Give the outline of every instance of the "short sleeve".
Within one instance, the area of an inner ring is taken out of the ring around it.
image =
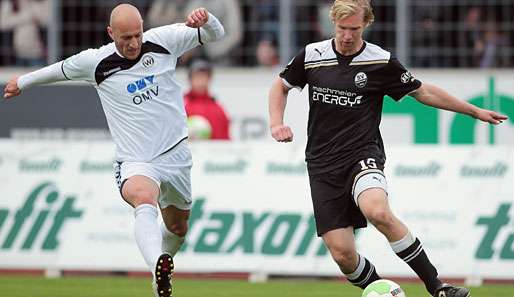
[[[197,46],[201,45],[200,38],[200,34],[198,29],[189,27],[182,23],[178,23],[159,27],[151,29],[146,33],[148,37],[147,40],[154,41],[158,44],[163,45],[165,48],[178,57],[185,53],[187,51]]]
[[[94,76],[96,65],[97,59],[96,55],[97,49],[89,49],[81,52],[66,59],[62,62],[61,69],[65,77],[69,80],[95,82]]]
[[[391,96],[394,100],[399,101],[401,98],[420,87],[422,83],[413,76],[412,73],[405,69],[405,67],[395,58],[391,58],[383,73],[384,75],[384,83],[383,88],[385,95]]]
[[[279,75],[282,79],[285,84],[290,88],[296,88],[303,89],[307,82],[306,74],[305,69],[305,47],[296,55]]]

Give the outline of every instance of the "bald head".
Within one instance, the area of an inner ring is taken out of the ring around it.
[[[137,58],[141,50],[143,31],[143,20],[137,8],[129,4],[121,4],[112,9],[110,20],[110,26],[106,29],[113,40],[120,54],[126,58],[133,60]]]
[[[143,20],[140,13],[137,8],[132,5],[128,4],[120,4],[113,9],[111,13],[110,20],[110,26],[115,28],[119,25],[124,25],[128,23],[141,23],[142,25]]]

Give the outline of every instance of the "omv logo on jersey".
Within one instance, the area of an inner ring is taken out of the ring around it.
[[[139,105],[142,103],[153,99],[153,96],[158,96],[159,87],[156,83],[154,75],[150,75],[138,80],[127,85],[127,90],[129,94],[133,94],[134,96],[132,100],[135,105]]]

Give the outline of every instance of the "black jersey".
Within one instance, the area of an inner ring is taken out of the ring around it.
[[[351,166],[364,158],[378,158],[385,162],[385,153],[379,129],[384,96],[388,95],[397,100],[420,87],[422,83],[413,77],[389,52],[373,44],[365,42],[363,46],[355,55],[344,56],[335,51],[335,42],[331,39],[307,45],[286,67],[280,76],[287,86],[301,89],[309,83],[309,115],[307,133],[306,159],[310,174],[316,174],[347,166]]]

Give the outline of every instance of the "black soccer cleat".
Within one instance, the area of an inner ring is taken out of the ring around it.
[[[159,256],[155,269],[154,281],[152,285],[153,285],[153,289],[155,297],[172,297],[172,278],[174,267],[173,258],[168,254],[166,253]]]
[[[469,289],[461,287],[457,287],[447,284],[442,284],[436,291],[434,295],[434,297],[471,297],[471,295]]]

